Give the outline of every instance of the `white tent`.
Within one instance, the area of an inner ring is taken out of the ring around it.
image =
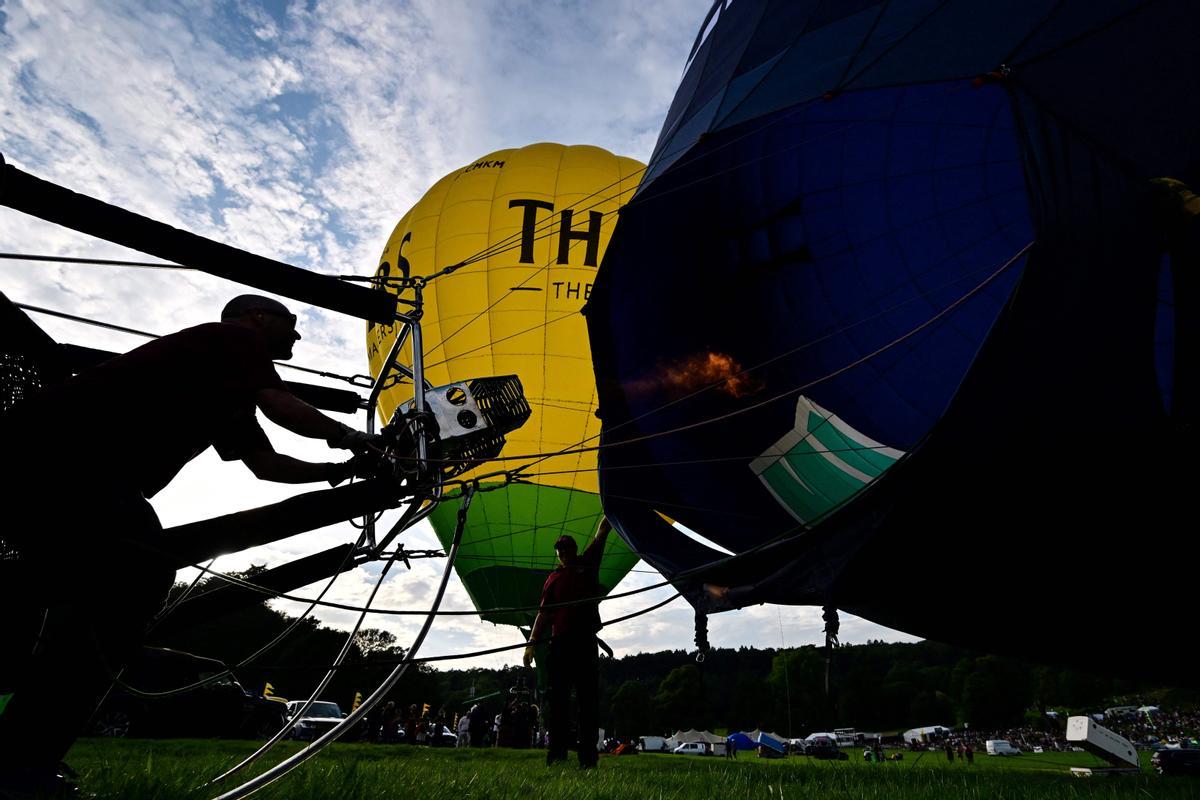
[[[726,738],[709,732],[691,729],[686,731],[677,731],[671,738],[675,740],[677,744],[693,742],[701,742],[709,744],[724,743]]]

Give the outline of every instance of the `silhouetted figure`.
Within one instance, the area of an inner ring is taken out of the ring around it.
[[[556,540],[555,549],[560,564],[550,575],[544,585],[540,606],[524,656],[524,662],[527,667],[532,663],[535,647],[549,631],[552,637],[548,649],[549,742],[547,764],[566,760],[569,746],[571,689],[575,690],[578,713],[578,757],[581,768],[591,768],[597,765],[598,711],[598,662],[596,636],[601,627],[597,602],[578,602],[600,596],[599,569],[607,536],[611,528],[606,518],[601,523],[596,535],[582,555],[578,555],[575,539],[565,535]],[[562,603],[573,604],[550,607]]]
[[[333,420],[292,395],[277,374],[271,360],[291,358],[297,318],[276,300],[245,294],[227,303],[219,322],[194,326],[148,343],[21,401],[0,420],[10,477],[4,504],[5,539],[20,551],[17,594],[30,604],[24,610],[4,605],[2,626],[32,610],[47,609],[37,643],[7,641],[5,661],[24,658],[12,674],[13,696],[0,720],[0,791],[47,793],[59,788],[58,765],[124,665],[141,644],[147,624],[160,607],[174,579],[173,562],[161,553],[161,524],[147,499],[165,487],[188,462],[212,445],[223,460],[242,460],[257,478],[286,483],[345,480],[355,468],[350,463],[310,463],[277,453],[256,420],[255,408],[289,431],[345,449],[373,449],[375,439]]]

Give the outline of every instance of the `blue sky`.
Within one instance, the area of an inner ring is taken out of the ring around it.
[[[606,0],[592,3],[338,0],[139,3],[116,0],[0,0],[0,151],[10,163],[41,177],[191,231],[302,267],[336,274],[369,274],[395,222],[439,177],[492,151],[542,141],[592,144],[644,161],[648,158],[707,4],[706,0]],[[155,332],[166,332],[212,319],[238,286],[199,274],[0,261],[0,289],[12,299]],[[295,490],[258,482],[239,464],[223,464],[209,451],[153,501],[165,525],[180,523],[282,499]],[[799,644],[821,641],[820,609],[764,606],[713,616],[709,636],[715,646]],[[303,339],[294,362],[343,374],[366,372],[362,323],[320,309],[300,307]],[[0,208],[0,251],[146,260],[142,256]],[[618,653],[692,646],[692,614],[682,602],[605,634]],[[517,642],[515,630],[460,618],[442,618],[425,646],[429,655]],[[217,568],[240,569],[251,563],[277,563],[354,537],[349,526],[338,526],[219,561]],[[428,561],[387,580],[377,605],[420,609],[432,593],[439,565]],[[142,340],[38,316],[37,321],[58,340],[124,351]],[[324,447],[269,428],[278,450],[314,460],[329,460]],[[342,579],[332,597],[349,602],[364,600],[373,576],[368,568]],[[857,619],[843,621],[843,641],[907,638]],[[652,592],[604,605],[604,617],[628,613],[666,596]],[[392,629],[405,644],[418,624],[376,617],[370,624]],[[469,608],[467,594],[455,582],[446,607]],[[410,535],[411,548],[437,546],[428,529]],[[656,576],[635,572],[621,588],[649,584]],[[350,614],[321,615],[331,625],[347,624]],[[479,663],[515,663],[516,656],[497,656]]]

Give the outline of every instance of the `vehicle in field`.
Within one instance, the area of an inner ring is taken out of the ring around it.
[[[122,679],[123,684],[144,692],[164,692],[200,683],[191,691],[151,699],[138,696],[116,685],[93,716],[90,730],[96,736],[154,738],[267,738],[281,728],[286,717],[285,705],[247,692],[222,661],[166,648],[144,647],[136,659],[127,666]]]
[[[1014,746],[1007,740],[993,739],[995,740],[986,740],[985,747],[987,755],[994,756],[1014,756],[1021,755],[1022,751]]]
[[[1188,749],[1163,749],[1155,752],[1151,758],[1151,765],[1159,775],[1200,775],[1200,750]]]
[[[668,752],[669,749],[665,738],[660,736],[643,736],[639,738],[639,749],[644,752]]]
[[[702,742],[685,742],[674,748],[673,753],[687,755],[709,755],[709,750],[707,745]]]
[[[835,728],[833,732],[839,747],[847,747],[856,744],[859,740],[857,732],[855,728]]]
[[[338,724],[345,716],[336,702],[328,701],[316,701],[296,723],[289,733],[290,738],[312,741]],[[304,705],[305,701],[296,700],[287,703],[289,719],[294,718]]]
[[[848,760],[849,757],[847,753],[838,748],[836,740],[829,738],[817,738],[808,741],[805,748],[804,754],[819,760],[836,760],[843,761]]]

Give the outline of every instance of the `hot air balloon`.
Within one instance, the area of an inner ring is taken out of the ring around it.
[[[571,451],[562,456],[510,460],[489,468],[522,469],[526,481],[475,496],[455,567],[483,618],[498,623],[531,624],[531,612],[506,613],[496,609],[537,606],[544,580],[556,564],[553,543],[563,533],[576,537],[582,549],[594,535],[602,517],[594,451],[577,452],[600,432],[587,329],[579,310],[590,295],[594,276],[615,224],[617,211],[636,187],[643,165],[595,147],[543,143],[491,153],[440,179],[397,224],[381,257],[377,276],[428,275],[455,264],[462,266],[430,283],[424,294],[425,378],[435,386],[485,375],[516,374],[534,411],[528,422],[508,439],[505,457]],[[638,560],[624,543],[612,536],[599,575],[605,591],[611,590]],[[396,333],[390,326],[371,325],[367,337],[371,371],[377,376]],[[431,523],[445,545],[455,529],[456,503],[444,503],[430,515]],[[407,382],[382,392],[380,410],[384,420],[413,395]]]
[[[606,513],[633,548],[709,612],[763,602],[834,606],[933,639],[1090,669],[1192,682],[1171,614],[1154,613],[1146,604],[1185,605],[1197,555],[1187,456],[1195,434],[1195,318],[1190,276],[1198,266],[1191,188],[1200,180],[1200,110],[1197,106],[1200,7],[1185,2],[985,3],[948,0],[861,2],[742,0],[712,6],[637,193],[624,209],[587,310],[601,398],[601,485]],[[676,519],[698,535],[686,538],[661,517]]]

